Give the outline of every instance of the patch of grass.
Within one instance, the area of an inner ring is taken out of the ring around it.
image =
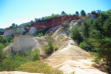
[[[3,59],[2,60],[0,63],[0,71],[14,71],[15,69],[16,68],[20,66],[20,65],[25,63],[29,61],[28,57],[23,56],[16,54],[18,55],[13,55],[6,57]]]
[[[40,50],[38,49],[34,49],[36,50],[32,51],[32,55],[31,53],[32,57],[32,61],[39,60],[40,60]]]
[[[63,74],[61,71],[52,69],[53,68],[47,65],[49,64],[44,63],[41,61],[37,61],[33,62],[29,62],[25,64],[22,65],[15,70],[27,72],[38,73],[51,74]]]
[[[29,62],[33,61],[40,60],[40,53],[39,49],[35,49],[34,51],[28,51],[24,53],[24,55],[20,53],[12,54],[11,54],[7,57],[3,56],[3,54],[0,54],[0,71],[15,71],[15,69],[21,65],[26,63]]]

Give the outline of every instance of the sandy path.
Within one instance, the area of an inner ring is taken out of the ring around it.
[[[65,74],[74,74],[72,73],[79,74],[107,74],[97,69],[92,66],[93,62],[90,60],[92,60],[92,56],[89,55],[89,53],[83,50],[77,46],[73,45],[69,45],[67,46],[66,47],[62,49],[57,51],[54,53],[49,57],[45,59],[45,62],[52,66],[54,68],[62,70],[64,73]]]
[[[26,72],[14,71],[2,71],[4,72],[0,72],[0,74],[42,74],[40,73],[30,73]]]

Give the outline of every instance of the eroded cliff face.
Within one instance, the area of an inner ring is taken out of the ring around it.
[[[75,19],[79,19],[79,17],[75,15],[71,16],[65,16],[57,17],[46,20],[42,22],[37,22],[33,25],[35,25],[37,29],[43,28],[47,29],[48,28],[54,27],[60,25],[61,25],[65,22],[69,22],[68,23],[72,20]]]
[[[48,35],[40,37],[36,37],[24,35],[15,35],[13,42],[3,50],[8,54],[9,53],[18,53],[16,52],[24,53],[25,51],[32,50],[33,51],[35,49],[39,49],[40,50],[40,54],[43,58],[44,57],[47,55],[44,50],[43,50],[46,45],[48,44],[48,41],[50,38],[54,41],[52,41],[54,45],[56,45],[60,47],[64,47],[68,40],[72,41],[73,43],[73,40],[69,37],[67,35],[69,32],[70,25],[69,27],[66,27],[68,28],[64,30],[62,27],[63,26],[57,26],[52,28],[48,31],[51,31],[51,33],[54,29],[54,31],[50,36],[50,34],[47,36]]]
[[[16,36],[11,44],[4,49],[4,52],[8,54],[13,53],[19,53],[23,54],[28,51],[32,51],[36,49],[39,49],[40,51],[40,56],[44,56],[42,57],[46,56],[45,52],[41,49],[43,49],[43,45],[46,45],[47,43],[47,41],[46,41],[44,36],[43,38],[37,37],[36,38],[31,36],[17,35],[19,36]],[[44,44],[40,44],[42,43],[43,40],[44,42]],[[41,42],[41,40],[42,40],[42,41]]]

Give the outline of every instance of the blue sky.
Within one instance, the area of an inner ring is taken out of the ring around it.
[[[95,10],[100,10],[105,11],[111,9],[111,0],[0,0],[0,28],[2,28],[7,27],[13,23],[19,24],[27,22],[31,21],[29,20],[34,20],[34,18],[37,18],[50,15],[54,13],[56,14],[60,14],[63,10],[64,11],[69,14],[74,14],[76,10],[77,11],[81,11],[83,9],[87,12],[89,12]]]

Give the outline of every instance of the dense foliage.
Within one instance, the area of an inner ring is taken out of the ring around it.
[[[3,48],[5,48],[12,40],[12,38],[3,38],[1,35],[0,38],[0,62],[3,61],[1,60],[5,58],[5,54],[3,52]]]
[[[23,64],[27,63],[28,62],[39,60],[40,60],[40,53],[39,49],[35,49],[34,51],[29,51],[25,52],[25,55],[19,53],[13,54],[13,53],[7,56],[5,54],[1,54],[2,57],[0,57],[1,58],[0,65],[0,71],[13,71],[18,67]],[[2,51],[2,53],[3,53],[3,52]]]
[[[11,55],[7,57],[6,57],[3,59],[2,60],[0,63],[0,71],[14,71],[15,69],[16,68],[20,66],[20,65],[25,63],[30,60],[27,59],[29,58],[24,56],[18,55]]]
[[[0,35],[3,35],[4,31],[4,29],[0,28]]]
[[[111,11],[106,11],[108,12],[101,12],[97,18],[95,19],[90,19],[92,18],[85,19],[81,25],[82,26],[75,26],[72,28],[71,35],[74,40],[77,41],[78,45],[84,49],[86,49],[88,51],[95,51],[96,53],[96,62],[101,63],[105,65],[107,65],[107,69],[110,74],[111,72]]]
[[[86,13],[83,9],[81,12],[81,16],[86,16]]]

